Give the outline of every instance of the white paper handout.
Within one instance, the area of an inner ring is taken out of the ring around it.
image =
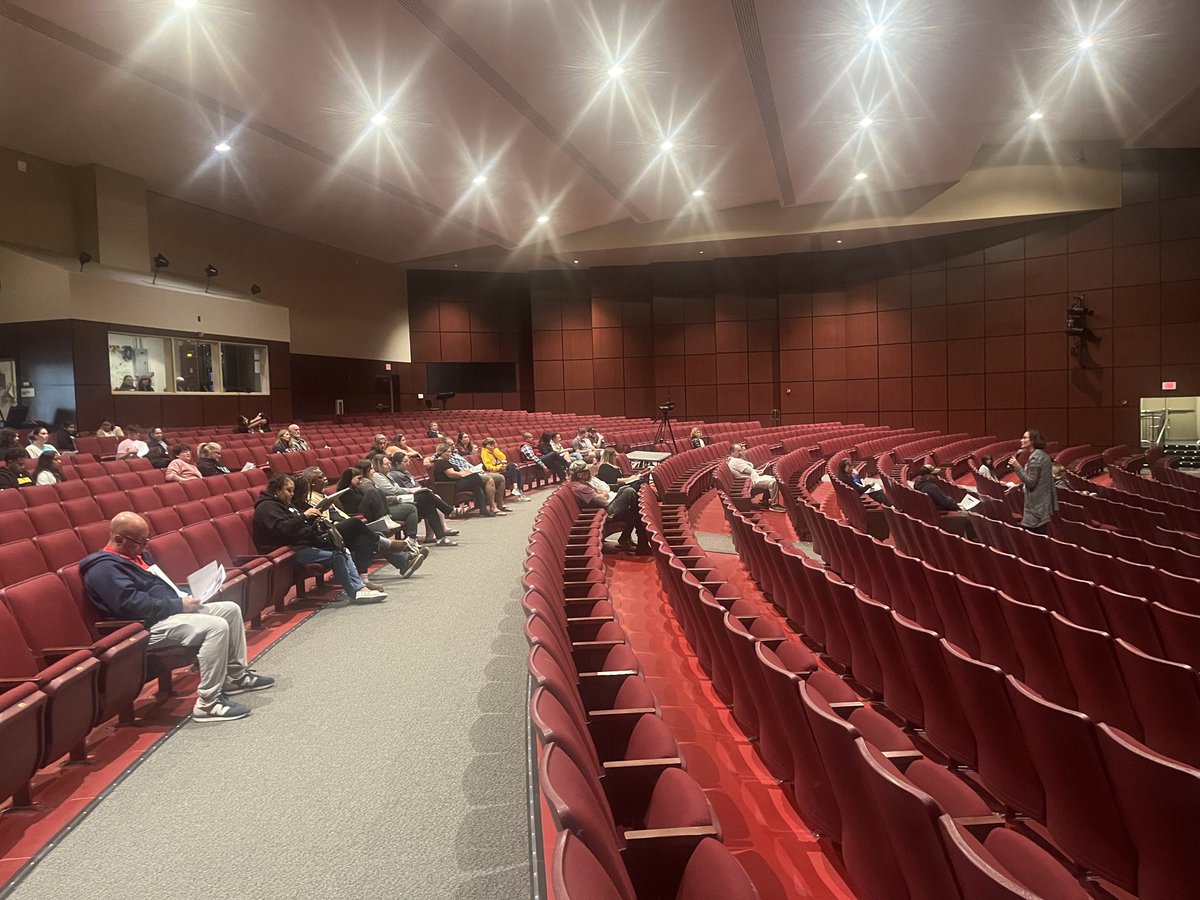
[[[979,497],[972,494],[967,494],[959,503],[959,509],[965,511],[969,511],[980,503]]]
[[[390,516],[387,515],[367,524],[369,529],[379,534],[386,534],[394,530],[401,528],[401,524],[395,521]]]
[[[188,585],[192,596],[201,603],[205,603],[219,592],[223,586],[225,579],[225,569],[219,562],[214,561],[188,576]]]
[[[177,595],[181,598],[186,595],[157,564],[149,565],[147,570],[158,577],[175,591]]]
[[[256,468],[256,464],[251,461],[247,461],[243,466],[240,471],[245,472],[250,470]]]

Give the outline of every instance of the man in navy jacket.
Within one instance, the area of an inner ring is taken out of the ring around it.
[[[203,603],[177,589],[164,578],[147,549],[151,534],[145,519],[133,512],[122,512],[110,522],[110,539],[104,548],[84,558],[80,565],[87,597],[105,618],[142,621],[151,634],[150,646],[178,646],[197,647],[201,678],[192,718],[198,722],[232,721],[250,714],[249,707],[230,699],[230,695],[266,689],[274,685],[274,679],[248,668],[244,626],[239,605],[225,601]]]

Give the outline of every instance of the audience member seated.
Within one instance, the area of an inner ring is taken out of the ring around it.
[[[230,470],[222,463],[222,448],[220,444],[215,442],[206,442],[199,445],[197,449],[198,460],[197,467],[203,476],[208,477],[230,473]]]
[[[169,482],[180,482],[202,478],[203,474],[197,466],[192,463],[193,453],[191,446],[186,444],[179,444],[172,448],[172,459],[166,468],[165,480]]]
[[[458,490],[471,492],[474,496],[477,509],[482,517],[490,517],[508,515],[497,509],[495,503],[495,484],[493,480],[484,478],[478,473],[461,470],[451,461],[453,446],[448,443],[442,443],[434,450],[432,466],[434,482],[453,482]]]
[[[607,445],[603,434],[599,432],[595,426],[588,426],[587,430],[589,438],[597,451],[604,449]]]
[[[402,490],[402,497],[411,495],[421,520],[426,523],[428,536],[425,542],[441,546],[457,546],[457,542],[450,539],[459,534],[458,530],[445,528],[443,516],[452,516],[455,509],[429,488],[421,485],[408,469],[406,456],[403,451],[398,451],[392,459],[392,465],[387,477]]]
[[[0,453],[8,449],[15,447],[22,450],[24,455],[24,446],[21,442],[19,433],[15,428],[0,428]],[[27,453],[24,458],[28,458]]]
[[[709,441],[701,427],[697,426],[691,429],[690,436],[690,444],[692,448],[701,448],[708,445]]]
[[[542,461],[559,475],[565,477],[567,473],[567,468],[572,460],[571,453],[563,447],[559,441],[560,434],[547,430],[542,433],[538,448]]]
[[[145,457],[149,451],[149,445],[142,439],[143,431],[140,425],[131,424],[126,426],[126,436],[118,445],[116,451],[116,459],[123,459],[139,457]]]
[[[1016,456],[1010,458],[1009,465],[1022,484],[1025,492],[1024,507],[1021,522],[1021,526],[1041,534],[1046,534],[1051,519],[1058,506],[1053,477],[1052,460],[1045,448],[1047,444],[1039,431],[1031,429],[1022,434],[1020,450],[1031,451],[1025,466],[1021,466]]]
[[[383,434],[376,434],[373,439],[372,443],[364,458],[369,458],[375,454],[385,454],[387,446],[387,437]]]
[[[404,499],[409,495],[387,476],[392,470],[391,460],[382,453],[372,453],[370,458],[355,464],[365,479],[369,481],[383,497],[388,509],[388,515],[401,524],[406,536],[416,538],[418,532],[419,514],[414,502]]]
[[[294,480],[286,473],[274,473],[256,503],[252,523],[254,540],[259,553],[268,553],[284,546],[292,548],[298,565],[319,564],[332,570],[335,578],[344,590],[346,599],[355,604],[377,603],[387,599],[383,592],[365,587],[341,538],[321,516],[319,510],[311,507],[303,514],[292,506]]]
[[[294,452],[302,452],[310,449],[308,442],[301,437],[299,424],[292,423],[288,425],[288,430],[291,434],[292,438],[291,443],[291,447]]]
[[[294,452],[295,448],[293,444],[293,436],[291,432],[288,428],[283,428],[277,434],[277,441],[269,452],[274,454],[279,453]]]
[[[424,562],[424,556],[413,552],[405,540],[392,538],[369,529],[363,520],[346,514],[340,507],[327,505],[323,510],[319,505],[326,499],[324,491],[328,481],[319,467],[309,467],[295,478],[295,493],[293,504],[298,511],[305,514],[310,509],[316,509],[320,517],[338,531],[366,587],[371,590],[380,590],[379,585],[369,581],[367,575],[370,564],[377,554],[385,558],[407,578]],[[347,486],[355,491],[361,483],[362,475],[355,469],[348,469]]]
[[[406,458],[419,458],[422,454],[408,444],[406,437],[403,433],[398,433],[393,437],[390,445],[385,449],[385,453],[393,460],[394,468],[402,468],[399,466],[395,465],[395,458],[397,454],[401,454]]]
[[[58,449],[48,442],[49,434],[47,428],[43,426],[36,426],[29,434],[29,443],[26,447],[26,452],[28,457],[36,459],[40,457],[42,453],[48,450],[52,451]]]
[[[561,481],[565,472],[566,464],[561,456],[543,457],[540,445],[534,445],[532,433],[527,431],[522,434],[522,443],[520,447],[520,451],[523,458],[536,464],[545,471],[553,473],[554,481]],[[543,433],[543,440],[547,435]]]
[[[853,466],[853,461],[848,457],[844,457],[839,464],[838,473],[839,480],[852,488],[858,493],[882,505],[891,506],[891,503],[882,489],[866,484]]]
[[[125,375],[122,380],[122,382],[114,389],[118,391],[134,391],[137,389],[134,379],[132,375]]]
[[[569,471],[569,488],[581,508],[605,508],[610,520],[621,523],[623,528],[616,545],[622,550],[648,556],[651,552],[649,537],[640,513],[637,488],[628,485],[611,492],[603,482],[593,476],[591,468],[586,462],[576,461],[571,464]],[[636,548],[632,545],[631,538],[636,528],[639,541]]]
[[[550,444],[551,450],[562,455],[568,464],[574,461],[582,461],[582,454],[569,447],[563,445],[560,432],[554,432],[551,437]]]
[[[68,422],[63,424],[56,437],[56,446],[60,452],[69,453],[73,453],[78,452],[76,447],[75,440],[78,434],[78,429],[76,424],[72,422]]]
[[[1071,486],[1066,477],[1066,466],[1055,462],[1052,466],[1053,481],[1056,491],[1063,490],[1072,490]]]
[[[944,511],[959,511],[958,503],[947,494],[943,489],[936,470],[929,466],[922,466],[913,481],[913,488],[929,496],[937,509]]]
[[[492,476],[499,474],[511,484],[513,497],[519,502],[528,502],[529,498],[524,495],[524,490],[523,480],[519,469],[515,463],[509,462],[505,453],[500,449],[496,440],[490,437],[485,437],[480,455],[481,461],[485,472]],[[502,492],[504,488],[504,484],[498,484],[496,488]]]
[[[439,427],[437,422],[431,422],[427,430],[426,437],[429,438],[443,438],[444,436]]]
[[[150,647],[182,646],[197,647],[200,678],[197,700],[192,713],[195,722],[221,722],[244,718],[250,714],[250,708],[229,698],[233,695],[270,688],[275,680],[248,667],[242,611],[237,603],[224,601],[203,603],[175,588],[169,577],[160,572],[147,548],[151,533],[145,519],[132,512],[122,512],[111,520],[109,541],[104,548],[84,558],[79,565],[87,597],[105,619],[142,621],[150,633]],[[191,573],[170,573],[178,579]]]
[[[590,437],[587,427],[578,428],[576,437],[572,441],[571,446],[573,451],[583,461],[590,463],[596,460],[597,456],[597,450]]]
[[[152,377],[144,375],[137,378],[136,391],[151,392],[155,390],[153,386]]]
[[[472,454],[478,452],[479,448],[472,440],[470,434],[461,430],[457,435],[454,446],[457,453],[464,458],[468,457]]]
[[[751,491],[762,490],[766,492],[768,497],[769,509],[780,513],[785,509],[778,503],[779,489],[775,477],[763,473],[757,469],[745,458],[746,452],[746,445],[737,442],[731,446],[727,464],[736,475],[750,479]]]
[[[25,466],[25,462],[29,458],[25,450],[18,446],[11,446],[0,452],[0,461],[4,462],[0,470],[0,489],[28,487],[33,484],[33,480]]]
[[[61,456],[57,450],[46,450],[39,456],[32,474],[35,484],[40,485],[50,485],[65,481],[66,477],[61,464]]]
[[[483,471],[482,462],[477,466],[473,464],[455,448],[452,448],[450,460],[455,468],[461,471],[470,471],[478,468],[478,473],[485,483],[489,481],[493,484],[494,507],[500,512],[507,513],[511,511],[504,505],[506,485],[506,481],[503,473]]]
[[[595,476],[605,483],[613,493],[623,485],[636,483],[642,479],[642,474],[636,473],[626,476],[620,468],[617,462],[617,452],[615,448],[604,448],[600,453],[600,461],[596,468]]]
[[[252,419],[242,415],[238,417],[238,421],[234,429],[235,433],[265,433],[268,422],[267,418],[261,413],[257,413]]]
[[[995,465],[993,459],[990,455],[984,455],[979,458],[978,471],[981,476],[994,480],[998,480],[995,471]]]
[[[95,437],[114,438],[124,438],[124,431],[118,427],[113,425],[110,421],[104,419],[94,433]]]
[[[166,468],[172,459],[171,447],[165,440],[163,431],[161,427],[156,427],[151,430],[147,443],[148,449],[146,456],[154,468]]]

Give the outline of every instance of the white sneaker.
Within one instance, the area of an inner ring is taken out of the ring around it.
[[[356,593],[349,601],[354,604],[366,604],[383,602],[387,598],[387,594],[383,592],[367,588],[363,588]]]

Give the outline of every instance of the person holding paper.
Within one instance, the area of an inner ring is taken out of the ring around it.
[[[296,562],[301,565],[317,563],[332,569],[335,579],[343,587],[347,599],[354,604],[378,603],[386,599],[386,593],[365,587],[347,550],[323,546],[321,527],[317,523],[321,511],[313,507],[301,513],[292,506],[294,482],[290,475],[277,471],[271,477],[256,503],[252,523],[253,538],[259,553],[267,553],[286,545],[294,550]]]
[[[1010,469],[1016,474],[1024,488],[1025,500],[1021,523],[1023,528],[1046,535],[1052,516],[1059,509],[1053,475],[1053,460],[1045,450],[1046,442],[1039,431],[1031,429],[1022,434],[1020,450],[1031,451],[1025,466],[1021,466],[1015,453],[1009,460]]]
[[[451,539],[459,534],[458,530],[445,528],[444,516],[453,514],[453,507],[430,489],[419,484],[407,467],[407,458],[404,451],[399,451],[391,458],[392,466],[386,477],[401,489],[403,496],[411,496],[420,517],[426,524],[426,543],[433,543],[440,546],[457,546],[457,542]]]
[[[839,464],[838,471],[838,477],[840,481],[846,484],[857,492],[882,505],[891,506],[892,504],[881,487],[877,487],[863,481],[862,477],[854,470],[853,463],[850,457],[844,457]]]
[[[941,483],[932,467],[926,465],[921,467],[913,482],[913,488],[929,497],[937,509],[949,512],[958,512],[960,508],[958,503],[949,496],[941,486]]]
[[[197,646],[201,680],[192,716],[196,722],[221,722],[244,718],[250,714],[250,707],[230,699],[233,695],[270,688],[275,680],[248,667],[244,626],[239,605],[226,601],[204,603],[176,588],[170,578],[159,569],[147,548],[151,533],[146,520],[134,512],[122,512],[110,521],[110,539],[102,549],[84,558],[80,564],[86,596],[103,618],[142,621],[151,634],[150,646]]]
[[[746,446],[741,443],[735,443],[730,448],[730,454],[726,461],[730,469],[738,476],[749,478],[752,490],[758,489],[766,491],[769,499],[769,510],[777,512],[784,512],[784,507],[779,504],[779,487],[774,476],[765,474],[755,467],[746,458]]]

